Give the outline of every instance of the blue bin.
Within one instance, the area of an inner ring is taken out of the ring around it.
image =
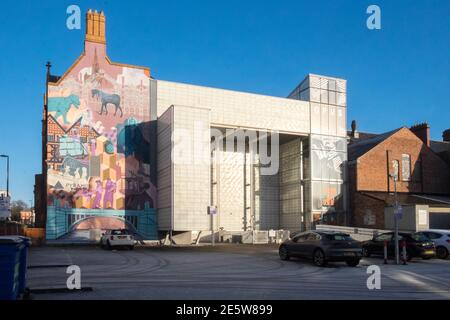
[[[28,249],[31,245],[31,239],[26,237],[21,237],[21,238],[23,242],[23,247],[20,253],[20,262],[19,283],[19,294],[24,294],[25,292],[26,287],[26,283],[27,263]]]
[[[16,300],[20,293],[21,263],[21,255],[25,248],[25,246],[23,238],[18,236],[2,236],[0,239],[0,300]]]

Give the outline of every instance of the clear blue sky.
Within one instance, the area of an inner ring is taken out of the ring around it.
[[[398,0],[392,1],[370,0],[320,0],[316,1],[288,0],[226,0],[66,1],[61,0],[47,1],[2,0],[0,11],[0,94],[1,98],[0,135],[0,152],[11,155],[11,189],[13,198],[28,201],[33,198],[34,175],[40,171],[41,147],[40,132],[46,60],[52,61],[54,74],[61,75],[82,52],[84,35],[84,13],[89,8],[104,10],[107,16],[108,53],[113,61],[148,66],[155,78],[285,97],[308,72],[342,77],[348,80],[348,120],[357,119],[360,131],[382,132],[424,121],[430,122],[432,139],[440,140],[442,131],[450,127],[450,0]],[[82,30],[71,30],[66,29],[66,8],[71,4],[80,4],[83,16]],[[366,28],[366,8],[371,4],[380,5],[382,12],[382,31],[371,31]],[[6,162],[0,158],[0,189],[5,187]]]

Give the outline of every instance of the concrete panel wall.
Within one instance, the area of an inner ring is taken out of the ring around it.
[[[264,230],[273,229],[277,229],[279,225],[279,190],[278,175],[266,176],[268,175],[261,175],[261,168],[258,155],[254,154],[254,161],[252,162],[250,153],[246,151],[244,160],[244,152],[230,151],[215,151],[217,162],[214,163],[212,168],[213,198],[213,203],[218,206],[218,213],[215,223],[216,229],[222,228],[227,231]]]
[[[172,105],[186,105],[203,107],[207,107],[211,109],[211,124],[214,125],[234,127],[261,128],[286,132],[306,133],[310,133],[310,107],[309,102],[240,92],[191,85],[158,80],[158,91],[157,100],[158,108],[157,112],[159,116]]]
[[[254,166],[254,175],[255,219],[255,230],[261,230],[278,229],[280,224],[280,218],[279,211],[280,213],[279,192],[279,178],[278,174],[274,175],[261,175],[261,163]],[[255,158],[258,158],[257,154]]]
[[[209,109],[184,106],[173,106],[174,123],[173,128],[173,142],[174,146],[173,153],[173,201],[174,231],[203,230],[210,230],[210,221],[207,213],[207,209],[210,203],[210,172],[211,168],[210,155],[210,113]]]
[[[221,163],[218,177],[220,182],[218,191],[219,193],[219,206],[218,227],[228,231],[240,231],[244,230],[244,213],[245,209],[244,204],[244,153],[220,151]]]

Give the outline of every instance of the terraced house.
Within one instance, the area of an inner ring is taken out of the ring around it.
[[[351,225],[360,227],[382,229],[393,229],[393,206],[397,203],[403,207],[404,214],[399,226],[402,230],[439,229],[450,229],[450,169],[449,164],[446,160],[448,141],[444,132],[444,141],[430,141],[430,126],[425,123],[413,126],[411,128],[403,127],[382,134],[358,133],[355,121],[352,130],[349,134],[348,158],[349,178],[350,209],[352,213]]]

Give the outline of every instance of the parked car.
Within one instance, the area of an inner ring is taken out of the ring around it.
[[[347,234],[339,232],[325,231],[308,231],[295,234],[292,238],[285,241],[279,246],[279,255],[282,260],[288,260],[292,257],[301,257],[311,259],[318,266],[325,266],[327,262],[336,261],[345,261],[350,267],[356,267],[359,263],[362,256],[362,250],[360,242],[353,239]]]
[[[420,257],[424,259],[430,259],[436,255],[435,245],[430,239],[419,233],[411,233],[399,232],[399,251],[401,256],[403,251],[401,242],[406,241],[406,260],[409,261],[415,257]],[[362,247],[364,257],[369,257],[372,255],[384,255],[384,243],[387,242],[387,249],[388,257],[395,257],[395,232],[388,232],[376,236],[371,240],[363,242]]]
[[[110,249],[114,247],[125,247],[130,249],[130,250],[134,249],[135,241],[134,237],[130,233],[127,229],[117,229],[115,230],[109,230],[104,233],[101,238],[100,242],[102,247]]]
[[[423,235],[430,239],[435,245],[436,249],[436,256],[439,258],[443,259],[447,259],[448,256],[450,251],[450,230],[425,230],[427,231],[422,231],[417,233]]]

